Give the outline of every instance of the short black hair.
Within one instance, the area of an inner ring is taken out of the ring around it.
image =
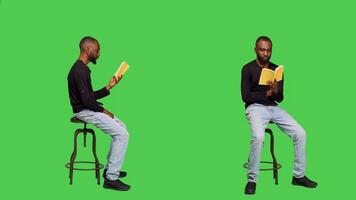
[[[272,42],[271,39],[267,36],[261,36],[259,37],[258,37],[255,43],[256,48],[257,47],[257,43],[261,40],[270,42],[272,46]]]
[[[85,45],[85,44],[94,42],[98,42],[95,38],[88,36],[86,36],[82,38],[79,44],[80,51],[81,50],[83,50]]]

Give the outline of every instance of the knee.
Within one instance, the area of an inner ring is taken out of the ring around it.
[[[130,135],[129,134],[127,130],[125,130],[124,132],[123,130],[122,136],[123,138],[128,140]]]
[[[123,141],[124,140],[128,140],[129,138],[129,134],[127,130],[120,127],[121,128],[119,128],[115,130],[115,135],[114,133],[113,138],[119,140]]]
[[[306,138],[306,132],[304,128],[300,127],[299,127],[296,132],[295,137],[296,140],[305,140]]]
[[[120,131],[118,133],[120,139],[123,140],[128,140],[129,138],[129,134],[127,130],[125,129],[120,129]]]

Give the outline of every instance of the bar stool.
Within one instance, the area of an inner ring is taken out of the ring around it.
[[[274,152],[274,137],[273,132],[271,129],[267,128],[265,130],[266,134],[267,132],[270,136],[270,151],[272,158],[272,162],[268,161],[262,161],[259,163],[271,164],[272,166],[272,168],[263,168],[259,170],[261,171],[273,171],[273,177],[275,181],[275,184],[278,185],[278,168],[279,170],[282,166],[277,161]],[[246,163],[242,166],[247,169],[248,163]],[[274,122],[269,122],[272,123]]]
[[[77,123],[84,124],[84,128],[82,129],[77,129],[74,133],[74,147],[73,151],[71,155],[70,162],[65,165],[65,167],[69,169],[70,186],[73,182],[73,174],[74,170],[81,170],[86,171],[95,170],[95,176],[97,180],[97,183],[99,186],[100,182],[100,170],[104,167],[99,161],[97,157],[96,150],[96,138],[95,133],[93,129],[87,128],[87,123],[75,117],[72,117],[70,121],[73,123]],[[95,162],[87,161],[75,161],[75,160],[77,153],[77,138],[80,133],[83,133],[84,137],[84,147],[86,147],[86,136],[89,132],[92,136],[92,152],[94,156],[95,160]],[[94,164],[96,168],[75,168],[74,165],[79,163]]]

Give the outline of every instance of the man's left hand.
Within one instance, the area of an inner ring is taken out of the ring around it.
[[[269,81],[268,84],[273,91],[273,95],[274,93],[276,95],[278,92],[278,83],[275,79],[273,82]]]

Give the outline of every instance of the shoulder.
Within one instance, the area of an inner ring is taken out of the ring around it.
[[[245,71],[245,70],[249,70],[256,67],[257,65],[258,67],[256,60],[252,60],[254,61],[251,61],[248,63],[244,65],[242,70]]]
[[[73,65],[69,73],[69,77],[70,76],[75,79],[80,79],[91,76],[90,75],[90,71],[88,67],[82,62],[78,60],[73,64]]]
[[[89,73],[90,71],[89,69],[82,61],[78,60],[73,64],[73,67],[72,65],[73,70],[83,72]]]

